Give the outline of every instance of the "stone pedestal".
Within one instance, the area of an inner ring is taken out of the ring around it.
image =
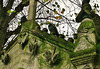
[[[77,44],[76,43],[76,48],[74,50],[72,55],[70,55],[71,59],[70,59],[73,65],[78,69],[93,69],[94,68],[93,65],[94,60],[96,53],[96,46],[95,48],[96,44],[96,39],[94,31],[95,33],[95,27],[94,22],[90,19],[87,18],[83,20],[79,28],[78,29],[78,38],[76,42]]]

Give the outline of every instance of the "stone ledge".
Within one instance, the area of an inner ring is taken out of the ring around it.
[[[70,59],[73,64],[77,66],[78,65],[82,65],[87,63],[92,62],[96,54],[96,52],[92,52],[94,53],[87,54],[80,56],[75,57]]]

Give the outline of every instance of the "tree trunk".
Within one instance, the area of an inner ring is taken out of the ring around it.
[[[35,21],[36,12],[37,0],[30,0],[29,7],[29,9],[28,20],[32,20]]]

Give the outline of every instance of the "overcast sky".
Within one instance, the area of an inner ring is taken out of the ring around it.
[[[75,20],[75,16],[76,17],[74,13],[79,13],[81,9],[79,6],[81,6],[81,4],[82,0],[70,0],[74,2],[75,3],[72,3],[68,0],[54,0],[54,2],[57,1],[61,8],[65,8],[66,11],[65,12],[63,15],[64,16],[70,20]],[[65,38],[67,41],[68,37],[73,37],[72,34],[74,33],[68,25],[67,23],[61,23],[63,24],[59,25],[59,27],[57,27],[59,34],[63,34],[66,35],[68,31],[68,35],[70,35]],[[9,27],[7,29],[8,31],[15,30],[18,26],[18,21],[19,21],[20,21],[21,16],[22,17],[22,15],[21,15],[23,13],[18,14],[17,17],[18,18],[20,18],[18,19],[20,20],[17,19],[18,20],[14,19],[16,18],[12,19],[13,20],[9,23]],[[100,0],[90,0],[90,3],[92,7],[92,9],[95,3],[99,5],[100,6]],[[72,27],[76,29],[78,29],[78,28],[80,24],[81,23],[78,23],[74,21],[75,22],[71,22]],[[15,7],[19,4],[19,2],[21,2],[23,0],[16,0],[13,7],[12,7],[14,11]],[[26,15],[27,17],[28,13],[28,6],[23,8],[25,9],[23,11],[25,16]],[[46,25],[44,25],[40,27],[42,28],[40,29],[44,28],[48,28],[48,26]],[[4,6],[8,5],[7,4],[6,2],[9,0],[4,0],[5,4],[4,2]],[[99,16],[100,14],[100,12],[98,12],[97,13]],[[13,36],[11,38],[15,37],[15,35],[11,35]],[[100,7],[97,9],[100,11]],[[12,40],[10,38],[8,42]],[[77,30],[74,31],[77,33]],[[49,7],[51,8],[50,5]],[[18,3],[17,1],[18,1],[19,1]],[[77,4],[79,5],[76,5]]]

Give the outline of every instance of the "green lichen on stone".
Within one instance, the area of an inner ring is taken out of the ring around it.
[[[28,21],[23,24],[22,25],[21,31],[28,31],[33,29],[36,30],[40,29],[39,25],[34,21],[32,20],[30,20]]]
[[[85,19],[85,21],[84,19],[78,29],[78,33],[81,32],[85,33],[86,32],[87,33],[89,29],[93,30],[94,31],[95,26],[93,21],[89,19]]]
[[[19,69],[25,69],[21,67],[18,67],[20,68],[16,68]]]
[[[70,54],[70,56],[71,58],[80,56],[84,55],[95,52],[96,50],[96,48],[94,47],[92,48],[80,51],[75,52]]]
[[[96,50],[97,56],[95,57],[96,61],[95,62],[96,64],[94,65],[98,64],[96,65],[100,67],[100,42],[97,46],[96,44]]]

